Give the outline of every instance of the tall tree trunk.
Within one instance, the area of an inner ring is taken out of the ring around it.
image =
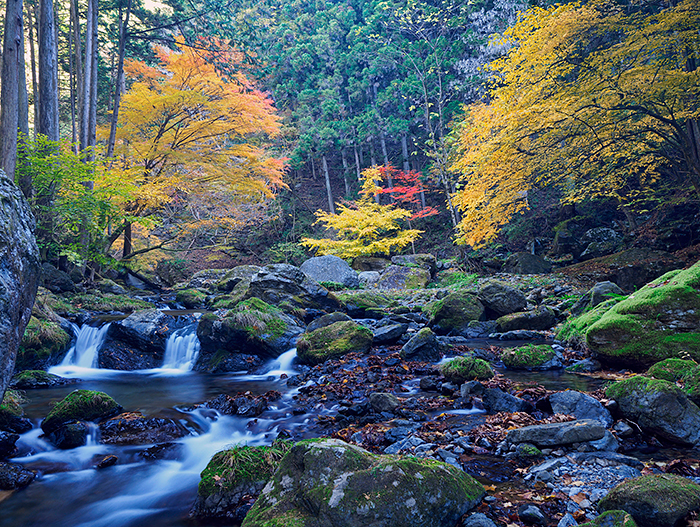
[[[89,3],[94,5],[91,11],[92,19],[92,31],[85,36],[92,40],[92,52],[90,56],[91,66],[91,73],[89,91],[89,108],[88,131],[88,146],[91,148],[89,158],[92,162],[95,158],[94,148],[96,144],[96,124],[97,102],[97,83],[98,71],[97,67],[98,61],[98,0],[89,0]]]
[[[361,185],[361,175],[360,160],[359,158],[357,144],[353,144],[355,162],[356,172],[357,178]]]
[[[402,156],[403,160],[403,171],[406,173],[410,172],[410,160],[408,152],[407,136],[405,132],[401,137]]]
[[[88,0],[86,21],[84,67],[81,84],[80,109],[80,151],[88,149],[92,142],[90,138],[91,104],[93,69],[94,62],[92,57],[96,54],[94,34],[97,29],[93,27],[97,5],[95,0]]]
[[[23,38],[20,43],[20,50],[19,54],[21,58],[19,65],[20,70],[19,75],[20,82],[18,84],[18,130],[20,134],[18,140],[18,144],[26,144],[29,137],[29,106],[26,79],[26,70],[24,40]],[[18,183],[25,197],[29,200],[33,197],[34,191],[32,173],[28,170],[22,170],[23,174],[19,179]],[[18,152],[17,164],[22,167],[26,167],[26,156]]]
[[[324,173],[328,200],[329,204],[329,211],[333,214],[335,214],[334,202],[332,192],[329,173],[327,161],[325,154],[322,157],[322,165]]]
[[[371,162],[371,166],[376,166],[378,165],[375,152],[374,142],[370,140],[370,150]]]
[[[346,156],[345,148],[341,148],[341,155],[343,167],[343,175],[345,187],[345,194],[347,198],[350,194],[350,186],[348,178],[348,164]]]
[[[126,13],[123,21],[121,21],[119,46],[118,55],[117,73],[115,82],[114,103],[110,127],[110,134],[107,147],[107,157],[110,158],[113,156],[116,139],[116,134],[123,79],[123,69],[125,48],[125,44],[127,37],[128,26],[132,5],[132,0],[128,0]]]
[[[38,133],[45,135],[51,141],[59,141],[58,88],[58,67],[56,33],[53,0],[39,0],[39,44],[38,48],[39,68],[39,93],[38,120]]]
[[[126,258],[132,251],[132,225],[130,221],[126,220],[124,222],[123,241],[123,245],[122,258]]]
[[[27,26],[29,31],[28,37],[30,48],[30,56],[32,79],[33,109],[33,121],[35,124],[38,120],[38,103],[39,95],[37,69],[37,60],[35,50],[35,41],[36,43],[34,32],[36,28],[36,13],[35,0],[31,0],[26,3]],[[33,138],[36,139],[37,131],[36,124],[33,128]]]
[[[1,77],[2,85],[0,95],[0,147],[1,165],[6,177],[14,182],[17,157],[17,144],[19,117],[19,82],[26,82],[20,76],[20,62],[24,62],[23,49],[23,0],[7,0],[6,8]]]
[[[77,111],[73,110],[75,113],[75,118],[73,124],[73,142],[76,153],[79,151],[80,139],[79,129],[82,123],[78,124],[78,120],[81,118],[83,105],[82,102],[84,93],[83,82],[83,63],[82,56],[83,50],[81,40],[80,20],[78,10],[77,0],[70,0],[70,13],[72,36],[74,51],[71,56],[74,62],[74,84],[75,94],[72,98],[72,106],[77,105]]]
[[[384,161],[384,166],[389,168],[389,161],[384,131],[380,131],[380,142],[382,150]],[[386,171],[388,182],[388,188],[390,191],[389,196],[391,201],[394,202],[395,198],[393,192],[391,192],[393,189],[393,180],[390,169]]]

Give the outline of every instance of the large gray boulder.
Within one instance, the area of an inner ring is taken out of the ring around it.
[[[479,320],[484,315],[484,307],[475,294],[465,291],[457,291],[436,302],[427,306],[431,316],[429,323],[430,328],[438,334],[445,335],[463,335],[468,333],[471,322]]]
[[[609,411],[596,399],[586,394],[572,390],[565,391],[552,394],[549,399],[554,413],[572,415],[577,419],[586,420],[594,420],[598,421],[608,428],[613,425],[613,420]]]
[[[391,265],[382,272],[377,283],[378,289],[420,289],[425,288],[430,281],[431,275],[429,270],[417,267],[410,267],[399,265]]]
[[[273,477],[265,487],[243,522],[242,527],[261,527],[269,525],[301,525],[308,527],[453,527],[460,517],[479,503],[485,494],[483,487],[463,471],[447,464],[413,457],[376,456],[361,448],[336,439],[323,439],[298,442],[283,459]]]
[[[634,421],[646,432],[656,434],[669,441],[683,445],[696,445],[700,443],[700,408],[693,403],[681,389],[671,382],[638,376],[615,383],[606,389],[606,396],[617,401],[622,417]]]
[[[58,269],[49,263],[46,262],[42,264],[41,273],[41,281],[42,285],[54,293],[72,292],[75,291],[75,284],[68,273],[65,272]]]
[[[505,441],[509,444],[529,443],[541,447],[553,447],[569,445],[576,443],[595,441],[603,438],[605,434],[605,428],[600,422],[591,420],[578,420],[566,422],[527,426],[519,429],[510,430],[507,435]]]
[[[29,321],[37,290],[40,273],[40,264],[39,253],[33,233],[35,222],[28,205],[19,189],[0,170],[0,263],[0,339],[0,400],[11,380],[18,349],[26,326]]]
[[[497,320],[497,327],[499,332],[505,332],[517,330],[546,330],[551,328],[556,322],[556,316],[554,312],[550,307],[542,305],[531,311],[516,312],[501,316]]]
[[[314,257],[307,260],[301,264],[300,269],[310,279],[320,283],[337,283],[347,288],[357,288],[359,285],[358,273],[349,266],[345,261],[338,257],[333,255],[323,255],[325,256]]]
[[[508,257],[504,265],[504,271],[507,272],[517,274],[543,274],[551,272],[552,267],[550,263],[540,256],[532,254],[528,252],[519,252],[513,254]]]
[[[493,280],[488,282],[482,286],[478,293],[478,297],[484,306],[500,316],[524,310],[527,304],[527,300],[524,294],[518,289],[501,282]]]

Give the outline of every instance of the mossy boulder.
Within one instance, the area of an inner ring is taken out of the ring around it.
[[[429,270],[419,267],[409,267],[401,265],[389,265],[382,273],[377,283],[378,289],[420,289],[425,288],[430,281],[431,275]]]
[[[634,368],[645,368],[664,359],[686,354],[695,360],[700,360],[700,262],[683,271],[672,271],[655,280],[606,311],[601,318],[586,330],[586,342],[589,348],[595,352],[601,360]]]
[[[484,307],[475,294],[464,291],[458,291],[448,295],[444,298],[426,306],[426,310],[431,316],[429,323],[429,327],[436,333],[442,335],[460,335],[466,332],[471,321],[478,320],[484,315]]]
[[[564,365],[550,345],[545,344],[539,345],[529,344],[515,348],[508,348],[504,350],[501,355],[501,359],[506,367],[511,369],[526,370],[546,370],[556,368],[560,368]]]
[[[236,307],[221,314],[215,313],[207,313],[201,317],[197,330],[203,355],[211,355],[223,350],[229,353],[242,353],[260,356],[266,358],[275,358],[294,347],[297,337],[304,331],[294,319],[278,308],[269,304],[258,298],[253,297],[238,303]]]
[[[632,516],[625,511],[617,510],[611,510],[600,515],[593,520],[580,525],[580,527],[638,527]]]
[[[527,303],[525,295],[518,289],[502,282],[494,280],[490,280],[481,287],[478,293],[478,298],[487,309],[495,313],[499,316],[521,311],[526,307]]]
[[[111,417],[120,413],[123,408],[110,396],[103,392],[80,389],[73,391],[57,404],[53,408],[42,422],[41,427],[44,432],[48,434],[55,431],[64,425],[78,421],[97,421]]]
[[[341,292],[337,293],[337,297],[345,304],[348,313],[351,317],[360,318],[375,318],[380,319],[387,315],[391,309],[398,306],[398,302],[386,294],[372,291],[362,291],[358,292]]]
[[[578,349],[587,348],[586,339],[586,334],[589,328],[601,319],[605,313],[618,303],[621,299],[615,298],[603,302],[578,316],[571,317],[558,327],[556,331],[556,338],[564,342],[569,346]]]
[[[462,356],[450,360],[440,365],[440,371],[448,381],[459,385],[471,380],[487,380],[493,377],[494,373],[489,363],[481,359],[469,356]]]
[[[622,299],[624,293],[622,289],[612,282],[607,281],[597,283],[588,291],[571,307],[570,311],[572,315],[577,316],[608,300],[615,299]]]
[[[278,467],[280,460],[291,448],[293,444],[285,441],[277,441],[270,446],[260,446],[256,447],[242,446],[216,453],[201,474],[197,498],[190,512],[191,517],[227,520],[241,522],[250,508],[250,503],[246,496],[257,496],[268,482]]]
[[[371,330],[353,321],[340,321],[304,334],[297,342],[298,359],[300,363],[313,365],[322,363],[330,359],[337,359],[352,351],[364,353],[368,352],[372,344],[373,335]]]
[[[484,488],[466,473],[450,465],[433,460],[410,457],[376,456],[361,448],[336,439],[323,439],[298,442],[283,459],[273,477],[265,487],[243,522],[242,527],[326,527],[330,526],[363,527],[370,525],[377,527],[453,527],[460,517],[479,503],[485,494]]]
[[[205,307],[207,303],[207,294],[199,289],[191,288],[177,291],[175,301],[182,305],[187,309],[201,309]]]
[[[145,417],[139,412],[130,412],[118,415],[100,423],[100,438],[102,443],[123,445],[144,444],[154,444],[171,442],[183,437],[190,433],[183,425],[173,419],[155,416]]]
[[[637,376],[617,382],[609,387],[605,391],[607,397],[613,399],[618,403],[620,412],[624,418],[637,422],[640,427],[648,433],[656,434],[665,439],[683,445],[696,445],[700,443],[700,408],[691,401],[681,388],[668,381],[653,379],[641,376]]]
[[[71,336],[58,323],[32,316],[26,328],[19,347],[15,368],[16,372],[27,369],[42,369],[59,362],[60,358],[67,350],[71,341]]]
[[[24,411],[21,405],[26,402],[19,391],[7,389],[0,405],[0,430],[21,434],[32,429],[32,422],[24,416]]]
[[[677,382],[699,365],[694,361],[675,358],[667,358],[651,366],[647,372],[647,376],[657,379],[665,380],[671,382]]]
[[[498,332],[505,332],[517,330],[546,330],[551,328],[556,322],[556,316],[553,310],[547,306],[539,306],[531,311],[516,312],[501,316],[496,321]]]
[[[242,285],[246,287],[250,284],[250,281],[255,274],[261,270],[261,267],[252,265],[242,265],[229,270],[224,275],[216,284],[216,290],[224,292],[231,292],[235,289],[243,289]]]
[[[629,513],[640,527],[675,527],[687,514],[700,508],[700,486],[690,480],[683,477],[671,474],[654,474],[639,477],[624,482],[612,489],[599,503],[598,507],[600,511],[623,510]]]
[[[435,276],[437,269],[437,260],[435,256],[429,253],[418,253],[420,254],[402,255],[396,255],[391,258],[392,265],[425,269],[430,272],[431,277]]]
[[[25,370],[15,375],[12,380],[10,387],[23,390],[27,389],[50,388],[67,384],[72,384],[79,381],[76,379],[68,379],[47,372],[42,370]]]
[[[409,339],[409,340],[401,349],[400,354],[402,358],[408,360],[427,361],[434,362],[440,360],[445,350],[445,346],[438,340],[434,332],[429,328],[422,328],[422,329]]]
[[[66,296],[65,300],[73,306],[73,308],[79,311],[104,312],[114,312],[129,313],[140,310],[151,309],[155,306],[149,302],[124,295],[84,293]],[[55,310],[60,313],[59,309]]]

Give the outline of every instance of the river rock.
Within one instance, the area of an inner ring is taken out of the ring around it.
[[[371,524],[375,527],[452,527],[463,514],[477,505],[485,494],[483,487],[460,469],[444,463],[410,457],[376,456],[360,448],[335,439],[324,439],[298,442],[283,459],[273,477],[263,490],[243,522],[242,527],[262,527],[270,522],[293,518],[306,527],[365,527]]]
[[[403,255],[396,255],[391,258],[391,262],[393,265],[418,268],[421,268],[429,271],[431,277],[434,277],[437,271],[437,260],[434,255],[426,253],[421,254]]]
[[[342,312],[336,312],[324,315],[314,320],[308,324],[306,328],[306,332],[311,332],[316,330],[330,325],[336,322],[351,321],[351,317],[346,314]]]
[[[313,365],[322,363],[330,359],[337,359],[351,352],[367,353],[371,347],[373,336],[371,330],[352,321],[342,321],[304,334],[297,342],[297,358],[300,363]]]
[[[700,361],[700,262],[686,270],[669,272],[608,309],[585,332],[586,342],[601,360],[630,367],[647,367],[666,358],[677,357],[681,354],[689,354],[695,361]]]
[[[540,256],[532,254],[528,252],[519,252],[511,255],[506,259],[503,270],[508,273],[521,274],[545,274],[551,272],[552,267],[550,263]]]
[[[475,513],[470,516],[463,522],[462,527],[498,527],[495,523],[485,515],[481,513]]]
[[[49,263],[46,262],[42,264],[41,271],[41,285],[52,292],[58,294],[66,292],[75,292],[75,284],[69,275],[65,272],[58,269]]]
[[[388,345],[396,343],[408,330],[409,325],[404,323],[396,323],[394,324],[390,324],[376,328],[373,332],[373,345]]]
[[[388,393],[380,392],[370,393],[369,402],[373,410],[377,413],[387,412],[391,413],[400,406],[400,401],[395,395]]]
[[[616,510],[623,510],[629,513],[640,527],[674,527],[689,513],[700,508],[700,486],[688,479],[672,474],[652,474],[633,479],[622,483],[610,491],[599,503],[599,510],[603,511]]]
[[[79,447],[85,445],[90,431],[87,423],[81,421],[77,422],[64,424],[48,433],[46,436],[57,448],[65,450]]]
[[[21,191],[0,171],[0,260],[2,264],[0,268],[0,397],[5,393],[13,374],[15,362],[21,339],[31,315],[41,271],[39,253],[34,236],[35,222],[29,207]]]
[[[612,510],[614,511],[608,511],[598,516],[593,521],[581,524],[581,527],[638,527],[632,516],[624,511]],[[572,523],[563,524],[561,523],[556,527],[571,527],[579,525],[574,519]]]
[[[25,417],[24,410],[21,405],[22,401],[21,395],[14,390],[7,390],[0,405],[0,430],[21,434],[27,432],[33,428],[31,421]]]
[[[388,259],[379,257],[363,256],[354,257],[351,267],[357,271],[361,272],[364,271],[373,271],[380,272],[390,265],[391,265],[391,261]]]
[[[29,389],[52,388],[69,384],[79,383],[78,379],[60,377],[42,370],[27,370],[19,373],[14,376],[11,383],[12,388],[24,390]]]
[[[597,283],[578,300],[570,309],[572,316],[579,316],[584,312],[595,307],[600,304],[612,298],[618,298],[624,294],[623,290],[613,282],[607,281]]]
[[[77,421],[96,421],[114,416],[121,412],[122,408],[115,400],[104,392],[85,390],[75,390],[54,406],[45,419],[41,423],[42,430],[47,434],[66,424]]]
[[[578,443],[599,440],[605,436],[605,428],[600,422],[591,420],[577,420],[560,423],[552,423],[528,426],[509,431],[505,440],[507,444],[531,443],[541,448],[563,446]]]
[[[426,287],[431,278],[430,271],[416,267],[407,267],[399,265],[391,265],[383,271],[377,284],[378,289],[421,289]]]
[[[401,357],[406,360],[413,360],[434,362],[440,360],[445,350],[445,346],[440,342],[435,334],[428,328],[423,328],[410,339],[402,348],[400,352]]]
[[[483,403],[488,412],[493,414],[500,412],[530,412],[534,411],[534,405],[530,402],[516,397],[511,394],[505,392],[499,388],[488,388],[484,391],[483,398]]]
[[[117,444],[121,445],[163,443],[173,441],[190,434],[188,430],[178,422],[172,419],[159,417],[145,417],[140,412],[122,413],[99,424],[101,443],[110,444]]]
[[[359,284],[358,274],[345,261],[338,257],[333,255],[323,255],[325,256],[313,257],[302,263],[299,269],[311,279],[319,283],[336,283],[340,284],[345,288],[357,288]]]
[[[139,310],[122,320],[114,322],[109,327],[106,344],[113,340],[118,340],[140,351],[158,355],[162,359],[167,339],[176,330],[194,323],[194,318],[189,316],[182,316],[176,317],[168,315],[157,309]]]
[[[202,270],[194,274],[186,284],[179,284],[175,287],[178,289],[206,289],[212,291],[216,289],[219,282],[229,273],[229,269],[205,269],[207,270]]]
[[[606,389],[606,396],[616,401],[620,412],[624,418],[634,421],[645,431],[659,436],[672,442],[684,445],[697,445],[700,441],[700,408],[693,403],[681,389],[674,384],[667,381],[652,379],[640,376],[636,376],[616,383]]]
[[[26,487],[35,479],[36,475],[34,472],[26,469],[21,465],[13,463],[0,462],[0,490],[8,491]]]
[[[221,351],[227,354],[240,353],[259,356],[266,359],[275,358],[294,347],[298,336],[303,332],[303,328],[297,325],[297,321],[278,308],[268,304],[258,298],[250,298],[237,304],[235,308],[224,312],[208,313],[202,316],[197,328],[197,335],[201,344],[202,360]]]
[[[72,337],[61,325],[58,321],[32,316],[28,323],[21,341],[15,364],[15,371],[45,369],[58,363],[68,350]]]
[[[229,270],[225,274],[216,284],[216,290],[224,292],[230,292],[239,287],[241,283],[248,285],[253,276],[259,272],[262,268],[258,266],[250,265],[242,265]]]
[[[379,272],[375,271],[363,271],[358,274],[358,278],[360,287],[367,288],[376,288],[381,276]]]
[[[221,394],[205,402],[202,407],[213,409],[224,415],[238,415],[244,417],[257,417],[263,413],[268,407],[268,401],[277,399],[280,395],[279,392],[271,391],[263,395],[255,397],[249,392],[244,393],[240,393],[233,397],[226,394]]]
[[[527,300],[524,294],[520,290],[502,282],[492,280],[483,285],[478,292],[478,298],[486,308],[494,312],[499,316],[506,315],[515,312],[521,311],[527,306]]]
[[[552,409],[555,414],[564,414],[573,415],[576,419],[583,420],[595,420],[601,422],[606,429],[613,425],[613,419],[609,411],[596,399],[586,394],[572,390],[565,391],[552,394],[549,398]]]
[[[20,435],[12,433],[3,431],[0,431],[0,460],[8,457],[16,451],[15,443],[19,440]]]
[[[540,306],[532,311],[517,312],[502,316],[497,319],[497,330],[500,332],[507,332],[517,330],[546,330],[551,328],[556,322],[556,316],[553,310],[547,306]]]
[[[521,520],[527,524],[540,525],[548,525],[548,519],[541,510],[537,506],[530,504],[522,504],[518,509],[518,515]]]
[[[445,335],[461,335],[467,332],[469,327],[470,322],[480,319],[484,313],[484,306],[478,299],[476,295],[465,291],[458,291],[449,295],[427,307],[431,314],[429,327],[438,334]]]

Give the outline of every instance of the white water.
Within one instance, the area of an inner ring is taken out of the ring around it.
[[[110,324],[109,323],[100,327],[96,327],[85,325],[79,327],[73,323],[73,329],[76,335],[76,341],[67,354],[59,366],[61,367],[76,366],[82,368],[96,368],[98,359],[98,351],[105,341]]]
[[[298,371],[293,368],[293,363],[297,356],[297,352],[296,348],[292,348],[275,359],[273,359],[266,364],[264,368],[265,373],[244,375],[238,376],[237,378],[244,381],[258,381],[276,379],[286,376],[298,375]]]
[[[192,370],[199,354],[200,348],[200,343],[196,333],[197,324],[194,324],[177,330],[167,339],[163,365],[161,369],[168,370],[175,370],[184,372]]]

